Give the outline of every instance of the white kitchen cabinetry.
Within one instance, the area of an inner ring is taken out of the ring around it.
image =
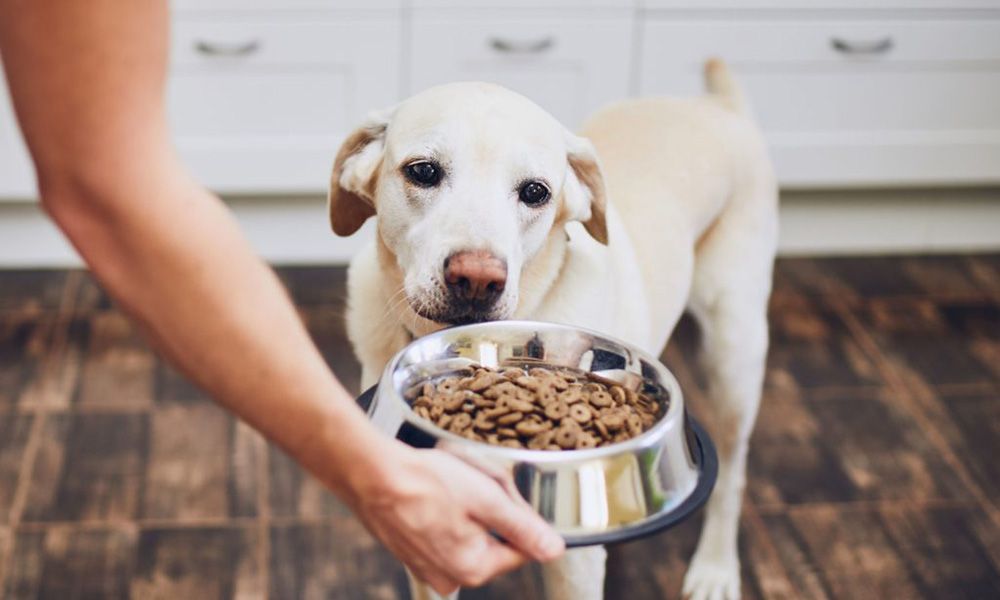
[[[526,95],[572,128],[579,126],[587,114],[604,104],[628,95],[633,16],[628,12],[583,17],[572,15],[562,18],[534,15],[529,11],[504,12],[484,18],[473,13],[461,15],[433,16],[414,15],[412,49],[409,60],[411,92],[449,81],[488,81],[498,83]]]
[[[5,79],[2,75],[2,65],[0,65],[0,202],[4,197],[23,198],[29,198],[35,195],[34,173],[14,116],[12,107],[9,101],[6,86]]]
[[[483,0],[175,0],[168,98],[173,133],[182,157],[200,180],[221,193],[253,195],[324,192],[331,160],[341,140],[370,110],[393,104],[402,97],[435,84],[459,80],[491,80],[526,94],[573,128],[599,105],[633,94],[701,93],[701,64],[711,55],[725,58],[747,90],[773,151],[781,182],[787,189],[1000,184],[1000,0]],[[33,177],[4,94],[0,93],[0,201],[35,197]]]
[[[223,192],[252,193],[300,191],[313,193],[327,185],[331,161],[341,140],[371,108],[391,104],[399,99],[399,60],[401,33],[398,19],[356,17],[349,20],[326,17],[291,20],[257,17],[226,21],[182,19],[174,27],[168,101],[172,129],[180,152],[200,181]]]
[[[640,94],[680,91],[694,94],[701,89],[701,66],[706,56],[724,56],[747,91],[768,138],[782,183],[787,187],[863,186],[996,183],[1000,178],[1000,19],[975,19],[830,18],[821,20],[789,19],[674,19],[667,15],[646,18],[642,36]]]

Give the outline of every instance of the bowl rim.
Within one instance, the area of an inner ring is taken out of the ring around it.
[[[661,445],[661,439],[677,428],[683,437],[683,424],[686,414],[683,395],[678,381],[671,371],[657,358],[641,348],[612,336],[587,328],[556,322],[525,320],[502,320],[470,324],[445,328],[413,340],[395,355],[386,366],[379,383],[380,390],[386,382],[392,400],[402,405],[407,422],[439,440],[484,452],[493,457],[531,463],[563,463],[613,457],[623,453]],[[506,447],[468,439],[443,429],[416,414],[397,386],[395,374],[404,356],[418,344],[431,342],[437,339],[470,330],[511,328],[565,330],[588,334],[625,348],[650,364],[660,375],[660,384],[666,389],[669,402],[667,410],[653,426],[638,436],[625,441],[588,449],[572,449],[556,451]],[[692,460],[693,449],[687,448],[688,460]],[[375,399],[372,408],[379,400]]]

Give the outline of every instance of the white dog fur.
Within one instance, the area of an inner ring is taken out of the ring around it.
[[[486,250],[507,261],[507,283],[489,319],[520,318],[567,323],[605,332],[659,355],[683,311],[692,312],[702,333],[702,359],[710,382],[707,424],[721,456],[718,483],[709,502],[701,537],[682,587],[692,600],[734,600],[741,595],[737,538],[748,442],[759,404],[768,339],[766,313],[777,234],[777,191],[765,145],[724,63],[713,59],[705,65],[707,96],[688,99],[651,98],[626,101],[598,111],[577,137],[529,100],[493,84],[461,83],[432,88],[372,117],[345,142],[336,159],[331,181],[330,216],[334,232],[347,236],[376,215],[378,235],[353,259],[349,273],[348,333],[363,367],[362,386],[374,385],[386,361],[412,339],[447,326],[433,319],[447,301],[441,266],[448,255],[461,250]],[[555,600],[602,598],[605,552],[602,547],[571,551],[543,569],[547,598]],[[411,185],[403,175],[404,165],[429,157],[439,162],[447,175],[433,190]],[[553,194],[543,207],[530,207],[518,201],[517,185],[528,178],[545,182]],[[414,597],[434,598],[430,589],[413,582]]]

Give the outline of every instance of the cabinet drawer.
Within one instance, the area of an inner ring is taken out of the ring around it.
[[[174,12],[203,11],[227,11],[288,10],[341,10],[390,9],[399,8],[403,0],[172,0],[171,7]]]
[[[224,22],[185,20],[176,23],[173,34],[171,78],[167,89],[171,123],[180,151],[203,182],[220,191],[270,190],[323,190],[330,163],[340,139],[360,122],[366,112],[398,101],[400,23],[395,19],[314,20],[307,23],[249,20]]]
[[[648,20],[645,41],[657,50],[667,52],[662,58],[669,61],[700,61],[707,54],[718,54],[732,61],[790,65],[820,64],[819,68],[844,67],[859,63],[888,65],[913,62],[936,63],[951,61],[1000,61],[1000,18],[978,20],[873,20],[828,19],[812,21],[764,21],[749,19],[734,21],[669,21],[665,19]]]
[[[535,9],[556,8],[573,9],[577,10],[591,8],[635,8],[640,0],[411,0],[412,6],[417,9],[426,8],[477,8],[492,9],[499,8],[514,9]]]
[[[1000,180],[1000,71],[1000,21],[817,21],[757,22],[670,21],[650,20],[644,28],[640,87],[642,94],[701,92],[701,64],[708,56],[721,55],[727,60],[748,93],[757,116],[770,141],[782,182],[793,185],[982,183]],[[832,40],[837,39],[867,52],[836,49]]]
[[[413,45],[410,62],[412,91],[451,81],[476,80],[495,82],[524,94],[548,110],[570,127],[579,126],[590,111],[611,100],[622,98],[627,94],[632,24],[632,14],[623,10],[621,14],[594,18],[544,18],[522,13],[502,13],[487,19],[468,17],[415,17],[413,25]]]
[[[801,9],[866,10],[916,10],[939,9],[949,10],[964,9],[981,9],[1000,8],[997,0],[639,0],[643,6],[652,9],[788,9],[797,10]]]

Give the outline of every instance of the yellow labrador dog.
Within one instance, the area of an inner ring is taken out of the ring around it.
[[[685,595],[693,599],[736,599],[741,595],[737,535],[749,437],[758,408],[768,342],[766,312],[777,233],[777,191],[765,146],[724,63],[714,60],[706,63],[706,97],[687,99],[650,98],[621,102],[595,114],[578,137],[525,97],[491,84],[461,83],[432,88],[372,117],[347,139],[335,159],[329,197],[329,215],[334,232],[350,236],[370,217],[376,217],[378,236],[353,259],[349,273],[348,333],[363,367],[363,386],[374,384],[387,361],[412,339],[453,324],[520,318],[572,324],[608,333],[659,355],[684,309],[693,313],[702,331],[704,363],[711,383],[711,431],[721,458],[718,484],[710,500],[701,537],[684,582]],[[547,599],[577,600],[602,597],[605,553],[604,548],[574,550],[544,569]],[[414,597],[434,597],[430,590],[413,582]]]

